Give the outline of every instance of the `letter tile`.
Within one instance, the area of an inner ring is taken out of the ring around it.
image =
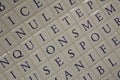
[[[43,79],[44,80],[48,79],[50,76],[54,75],[56,71],[55,70],[52,65],[51,65],[49,61],[47,61],[39,67],[38,66],[37,71],[40,71],[40,73]]]
[[[1,19],[7,27],[11,30],[13,29],[21,23],[22,23],[22,22],[18,16],[16,15],[15,11],[11,10],[13,11],[11,11],[3,16],[2,15]]]
[[[8,79],[14,80],[18,80],[24,75],[22,74],[21,73],[18,69],[17,66],[12,66],[14,67],[10,68],[3,73],[7,76]]]
[[[92,70],[98,80],[102,78],[108,73],[110,72],[108,68],[107,68],[105,64],[101,59],[101,61],[92,67]]]
[[[15,8],[14,10],[18,16],[18,18],[19,16],[21,20],[24,21],[29,18],[33,15],[35,11],[33,11],[33,10],[30,5],[30,3],[29,5],[27,1],[26,1],[24,2]]]
[[[29,57],[35,66],[37,67],[43,64],[47,59],[44,53],[39,49],[35,51],[29,56]]]

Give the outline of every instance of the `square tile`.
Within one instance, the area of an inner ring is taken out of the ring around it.
[[[34,11],[31,7],[29,3],[26,1],[24,2],[18,6],[14,9],[15,12],[22,21],[24,21],[31,17],[34,13]]]
[[[36,67],[41,66],[46,60],[47,62],[47,59],[44,53],[39,49],[35,51],[30,55],[29,56],[29,57],[33,63]]]
[[[62,50],[68,47],[72,42],[71,41],[65,32],[61,34],[54,39],[55,42],[59,49]]]
[[[68,64],[65,57],[64,57],[62,53],[60,53],[58,54],[52,58],[50,60],[51,63],[57,72],[62,69],[62,68]]]
[[[97,53],[100,57],[101,58],[103,59],[104,58],[109,55],[112,51],[112,49],[106,40],[104,41],[103,41],[96,46],[95,46],[94,50],[95,49]]]
[[[62,80],[73,80],[74,76],[75,78],[75,73],[69,65],[67,66],[60,71],[59,70],[58,75],[60,75],[61,79]]]
[[[54,17],[52,10],[51,12],[50,7],[48,7],[44,9],[37,13],[37,17],[40,19],[43,24],[43,25],[47,25],[49,23],[54,20],[55,16]]]
[[[35,67],[29,58],[26,58],[24,59],[18,63],[17,62],[17,66],[20,72],[24,75],[25,75],[31,72]]]
[[[3,73],[7,76],[8,79],[14,80],[18,80],[23,76],[16,66],[12,66],[14,67],[10,68]]]
[[[108,73],[109,73],[109,70],[106,66],[103,61],[100,61],[100,62],[96,64],[96,65],[92,67],[92,70],[95,75],[95,76],[98,80],[102,78]]]
[[[31,18],[24,22],[24,24],[27,28],[30,33],[33,34],[41,29],[42,29],[43,25],[38,17],[36,15],[32,17]]]
[[[87,12],[84,8],[82,4],[80,4],[76,6],[72,9],[70,11],[72,15],[75,19],[77,21],[81,21],[81,20],[86,18],[88,16]],[[73,0],[68,0],[71,1]],[[80,1],[81,1],[82,0],[80,0]]]
[[[82,38],[75,42],[74,44],[78,50],[81,55],[84,55],[87,51],[91,49],[92,47],[87,38],[86,37],[82,37]]]
[[[22,48],[20,44],[18,45],[9,51],[8,50],[8,54],[12,60],[16,63],[20,62],[23,58],[24,59],[27,55],[23,48]]]
[[[66,31],[67,34],[70,38],[73,43],[79,39],[84,35],[83,32],[84,31],[81,31],[79,26],[78,25],[74,25],[67,30]]]
[[[111,54],[104,59],[105,64],[106,64],[110,71],[112,71],[116,68],[120,66],[120,59],[113,53]]]
[[[27,54],[28,55],[32,53],[34,51],[38,49],[38,46],[34,38],[32,37],[30,37],[21,43],[22,47],[25,51]]]
[[[62,26],[63,24],[64,29],[66,29],[73,25],[74,23],[75,25],[75,21],[71,14],[69,12],[65,14],[58,19],[60,22]]]
[[[12,66],[14,65],[14,63],[10,57],[6,52],[5,54],[0,57],[0,64],[1,62],[0,66],[0,70],[3,72],[8,69]]]
[[[56,1],[50,5],[50,8],[54,15],[56,17],[60,16],[66,12],[67,12],[67,8],[66,4],[63,4],[65,3],[61,0],[58,0]]]
[[[93,49],[90,50],[85,54],[82,56],[88,65],[90,67],[94,65],[101,60],[100,59],[100,58],[96,51]]]
[[[1,17],[1,19],[7,27],[11,30],[15,28],[17,26],[23,22],[20,20],[20,19],[12,9],[10,12]]]
[[[83,0],[85,1],[81,3],[84,5],[84,6],[87,12],[90,14],[95,11],[95,10],[99,8],[99,5],[96,0]]]
[[[7,13],[7,12],[11,10],[11,6],[7,1],[3,0],[1,0],[0,5],[1,3],[1,11],[0,9],[1,13],[0,11],[0,17]]]
[[[17,40],[19,42],[21,42],[28,38],[31,34],[30,33],[27,29],[25,25],[23,24],[22,24],[18,26],[11,31],[13,35]]]
[[[48,59],[49,59],[58,54],[59,53],[59,49],[55,43],[55,42],[51,40],[51,41],[47,43],[41,47],[43,52]]]
[[[38,66],[37,71],[40,71],[40,75],[42,76],[43,80],[48,80],[46,79],[50,78],[50,76],[54,75],[56,71],[55,70],[52,65],[51,65],[49,61],[47,61],[39,67]]]
[[[51,36],[50,35],[45,29],[46,28],[42,28],[40,31],[36,32],[33,36],[37,42],[38,45],[40,46],[46,43],[51,40]]]
[[[0,38],[0,43],[3,48],[7,51],[11,49],[18,44],[18,42],[11,32],[10,32],[6,34]]]

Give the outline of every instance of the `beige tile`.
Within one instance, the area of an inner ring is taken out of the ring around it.
[[[7,13],[7,12],[11,10],[11,5],[5,0],[1,0],[1,11],[0,9],[1,13],[0,11],[0,17]]]
[[[31,8],[30,4],[25,1],[25,2],[16,7],[14,10],[18,16],[22,21],[24,21],[29,18],[34,14],[34,10]]]
[[[10,68],[3,73],[7,76],[8,79],[14,80],[18,80],[23,76],[16,66],[14,66]]]
[[[58,54],[59,53],[59,49],[53,40],[50,41],[41,47],[43,52],[48,59],[49,59]]]
[[[50,8],[54,15],[56,17],[60,16],[66,12],[67,12],[67,7],[62,0],[58,0],[56,1],[50,5]]]

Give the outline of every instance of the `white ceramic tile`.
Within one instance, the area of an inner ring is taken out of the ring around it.
[[[33,35],[33,36],[37,42],[37,44],[41,46],[42,45],[49,41],[51,38],[51,37],[45,29],[44,28],[42,29],[38,32]]]
[[[92,48],[92,47],[89,42],[87,38],[85,37],[83,37],[80,39],[76,42],[75,41],[75,45],[81,55],[85,54],[85,52],[86,52]]]
[[[8,33],[0,38],[0,43],[3,48],[8,51],[9,50],[13,48],[18,42],[12,34],[10,31],[9,33]]]
[[[12,66],[14,67],[10,68],[3,73],[7,76],[7,78],[10,80],[18,80],[23,76],[16,66]]]
[[[41,66],[39,65],[43,64],[43,61],[44,63],[47,59],[44,53],[39,49],[37,50],[30,55],[29,57],[33,63],[36,67]]]
[[[59,51],[59,50],[54,41],[51,40],[51,41],[47,43],[41,47],[43,51],[43,52],[48,59],[49,59],[55,55],[57,55]]]
[[[86,10],[89,14],[93,12],[98,8],[99,8],[99,6],[96,0],[84,0],[84,2],[82,2]]]
[[[36,70],[33,70],[33,71],[26,75],[25,74],[25,79],[28,80],[40,80],[38,79],[43,80],[41,76],[40,77],[40,72]]]
[[[106,21],[107,18],[103,10],[101,9],[97,9],[96,11],[91,14],[91,16],[97,26],[101,24]]]
[[[101,79],[104,80],[115,80],[115,79],[111,73],[107,74],[104,78]]]
[[[38,46],[34,38],[32,37],[29,38],[25,40],[25,41],[21,43],[22,47],[28,55],[32,53],[34,51],[38,49]]]
[[[54,37],[61,33],[62,31],[63,33],[63,27],[58,20],[56,20],[52,22],[45,27],[45,28],[48,32],[49,33],[50,33],[52,37]]]
[[[87,37],[90,43],[94,46],[95,46],[104,40],[103,36],[101,34],[96,27],[95,29],[91,31],[91,32],[87,34]]]
[[[73,17],[75,18],[76,21],[79,21],[86,18],[88,14],[87,13],[82,4],[80,4],[76,6],[73,9],[70,10],[70,12],[71,12]],[[72,1],[72,0],[69,0],[69,1]],[[74,0],[73,1],[74,1]]]
[[[51,65],[49,61],[46,61],[44,64],[39,67],[38,67],[37,71],[40,71],[40,75],[42,76],[43,80],[46,80],[47,79],[54,74],[55,74],[55,70],[52,65]]]
[[[102,7],[103,10],[108,17],[111,17],[112,16],[119,11],[116,6],[113,2],[114,1],[111,1],[109,2]]]
[[[55,17],[49,7],[48,7],[44,9],[37,14],[37,16],[41,21],[41,22],[45,25],[51,22],[51,20],[52,22]]]
[[[83,35],[83,31],[81,31],[79,26],[78,25],[74,25],[67,30],[66,31],[67,35],[70,37],[71,41],[75,42],[76,41],[82,37]]]
[[[115,80],[119,80],[120,78],[120,67],[118,67],[118,68],[113,71],[112,72],[113,77],[114,75]]]
[[[98,56],[99,54],[101,58],[103,58],[107,56],[111,53],[112,49],[108,43],[107,41],[104,41],[100,43],[95,47],[96,52],[97,50]]]
[[[4,23],[10,30],[13,29],[21,23],[22,23],[22,22],[19,17],[18,17],[14,11],[10,11],[10,12],[1,17],[1,19]]]
[[[21,73],[24,75],[30,72],[35,68],[33,64],[29,58],[26,58],[24,59],[18,63],[17,62],[17,66]]]
[[[54,68],[57,72],[62,69],[62,68],[68,64],[64,56],[63,57],[63,53],[60,53],[58,54],[51,59],[50,60],[50,61]]]
[[[69,12],[65,14],[58,19],[60,22],[64,27],[66,29],[73,25],[74,23],[75,25],[75,20],[74,19]]]
[[[39,18],[35,15],[36,16],[34,16],[26,21],[25,20],[25,25],[30,33],[32,34],[40,30],[43,26]]]
[[[29,18],[34,14],[34,11],[31,7],[29,3],[25,1],[26,2],[24,2],[15,8],[14,10],[20,19],[22,19],[22,21],[24,21]]]
[[[14,63],[7,53],[6,53],[0,57],[0,64],[1,62],[0,66],[0,70],[3,71],[7,70],[9,68],[14,65]]]
[[[80,56],[80,54],[74,45],[70,45],[69,47],[65,49],[62,53],[64,54],[65,58],[68,62],[69,63],[70,63],[76,59],[76,58]]]
[[[70,64],[71,67],[75,72],[77,76],[79,74],[80,75],[84,72],[85,72],[88,67],[88,66],[83,58],[79,57],[71,63]]]
[[[67,7],[62,0],[57,0],[57,1],[50,5],[50,8],[53,13],[55,17],[57,17],[63,14],[67,11]]]
[[[55,42],[59,49],[62,50],[66,48],[71,44],[71,40],[70,39],[67,35],[66,33],[63,33],[61,34],[54,39]]]
[[[102,78],[108,73],[109,73],[109,70],[104,63],[105,62],[100,61],[100,62],[96,64],[96,65],[92,67],[92,70],[98,80]]]
[[[85,34],[89,32],[95,28],[96,28],[96,26],[92,18],[90,16],[86,18],[79,22],[78,21],[79,25],[79,26],[81,30],[81,31],[85,32],[83,33]]]
[[[1,10],[0,15],[1,16],[2,16],[7,13],[7,12],[11,10],[11,6],[6,0],[2,0],[0,1],[1,7],[0,12]]]
[[[113,53],[111,54],[104,59],[104,61],[107,66],[110,70],[111,71],[112,71],[119,66],[120,66],[120,59]]]
[[[27,1],[35,11],[36,12],[40,11],[47,6],[47,1],[45,0],[27,0]]]
[[[88,65],[90,67],[94,65],[100,60],[99,56],[95,50],[93,49],[89,50],[85,55],[84,53],[83,57]]]
[[[9,31],[7,27],[0,21],[0,38],[2,36]]]
[[[76,73],[72,70],[72,69],[69,65],[67,66],[60,71],[59,70],[58,75],[60,75],[61,80],[73,80],[73,78],[74,78]]]
[[[8,54],[12,60],[16,63],[17,63],[21,60],[25,58],[27,55],[23,48],[22,48],[20,44],[18,45],[9,51],[8,50]]]
[[[107,38],[107,40],[112,48],[112,49],[116,50],[115,49],[120,47],[120,36],[117,32],[111,35],[111,36]]]
[[[13,35],[17,40],[18,42],[22,42],[23,41],[31,35],[30,32],[29,32],[24,24],[22,24],[18,26],[11,31]]]

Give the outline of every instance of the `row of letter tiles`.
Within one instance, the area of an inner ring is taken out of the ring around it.
[[[113,0],[107,0],[103,3],[99,2],[100,1],[93,0],[94,4],[95,4],[92,10],[87,9],[88,4],[87,6],[84,1],[82,5],[79,0],[75,0],[81,4],[76,4],[74,8],[68,4],[68,5],[70,9],[67,13],[68,6],[65,12],[59,14],[61,15],[59,17],[54,10],[50,10],[48,9],[54,6],[54,5],[59,3],[59,2],[63,4],[62,0],[54,2],[56,0],[51,0],[47,1],[51,4],[49,7],[45,5],[44,8],[46,9],[41,9],[37,11],[33,11],[38,9],[32,9],[34,10],[30,12],[35,12],[30,15],[30,17],[24,18],[13,11],[17,11],[21,6],[25,5],[26,6],[30,4],[29,0],[26,0],[29,2],[23,2],[24,0],[17,4],[18,5],[19,5],[16,9],[8,13],[6,13],[12,9],[8,9],[8,11],[5,11],[5,15],[1,17],[0,28],[1,28],[1,34],[4,29],[5,33],[1,35],[0,42],[0,50],[1,54],[0,61],[4,61],[0,64],[0,80],[28,80],[30,79],[35,80],[39,79],[44,80],[53,80],[56,78],[59,80],[86,80],[84,79],[90,80],[92,76],[93,80],[99,79],[106,80],[106,79],[119,80],[120,78],[120,25],[119,0],[118,2]],[[42,18],[37,16],[39,16],[42,12],[40,11],[46,12],[48,16],[49,16],[57,18],[52,20],[47,23],[43,22]],[[11,28],[11,23],[4,18],[5,16],[9,17],[6,15],[13,15],[17,23]],[[115,10],[109,14],[104,11],[104,8],[110,5],[110,4],[114,4],[111,6],[114,6]],[[30,22],[34,21],[35,19],[39,27],[33,30],[30,26]],[[78,13],[81,17],[79,18],[75,11],[79,9],[79,6],[81,10],[82,11]],[[20,30],[24,32],[23,33],[17,32],[19,33],[15,32]],[[101,5],[103,7],[99,9],[98,9]],[[84,13],[83,17],[81,12],[82,12]],[[6,63],[2,63],[5,61],[7,61]],[[68,3],[68,1],[64,2]],[[94,15],[98,15],[97,17]],[[50,3],[55,2],[52,4]],[[20,5],[18,4],[23,3]],[[32,15],[37,14],[34,16]],[[63,6],[66,7],[66,5]],[[19,36],[17,35],[20,34]]]

